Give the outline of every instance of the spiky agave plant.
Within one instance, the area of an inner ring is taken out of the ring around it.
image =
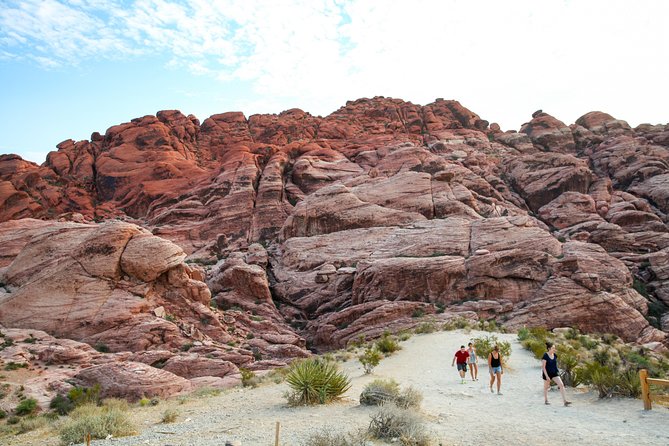
[[[287,396],[290,405],[298,405],[325,404],[329,402],[340,398],[350,387],[350,380],[347,375],[338,371],[336,364],[320,359],[306,359],[293,363],[287,376],[286,380],[292,390]]]

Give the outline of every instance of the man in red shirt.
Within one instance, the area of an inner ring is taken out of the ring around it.
[[[452,363],[452,366],[455,365],[457,359],[457,369],[461,377],[461,384],[465,384],[465,377],[467,370],[467,360],[470,355],[466,350],[464,345],[461,345],[460,349],[455,353]]]

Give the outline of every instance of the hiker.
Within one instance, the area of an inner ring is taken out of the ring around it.
[[[502,357],[499,351],[498,345],[495,345],[492,350],[488,357],[488,361],[490,376],[490,384],[489,384],[491,393],[494,393],[493,386],[496,379],[497,395],[503,395],[500,391],[501,385],[501,375],[503,374],[502,363]]]
[[[568,406],[572,403],[566,399],[564,385],[559,375],[557,360],[556,347],[550,342],[546,342],[546,348],[547,350],[544,354],[541,361],[542,367],[542,378],[544,381],[544,397],[546,406],[550,404],[547,397],[551,380],[557,384],[561,393],[564,405],[564,406]]]
[[[461,379],[461,384],[465,384],[465,378],[467,370],[467,359],[469,358],[469,354],[466,350],[464,345],[461,345],[460,349],[455,353],[452,363],[452,366],[455,365],[457,359],[457,369],[460,375]]]
[[[472,379],[472,381],[478,381],[478,370],[476,350],[472,342],[469,342],[467,351],[469,355],[468,362]]]

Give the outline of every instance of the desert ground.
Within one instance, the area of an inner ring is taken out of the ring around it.
[[[156,406],[133,409],[133,417],[140,427],[139,436],[93,441],[94,446],[122,446],[139,445],[162,446],[222,446],[228,442],[235,445],[252,446],[274,445],[276,421],[281,423],[281,444],[287,446],[306,444],[309,433],[326,428],[342,432],[349,432],[369,425],[369,415],[376,409],[359,405],[359,394],[366,384],[377,378],[393,378],[403,387],[412,386],[421,391],[424,397],[421,410],[427,425],[436,440],[435,444],[452,445],[508,444],[517,445],[669,445],[669,409],[657,406],[651,411],[644,411],[641,400],[625,399],[598,399],[597,394],[581,389],[567,388],[567,395],[574,405],[564,408],[558,390],[549,392],[550,405],[544,405],[539,363],[531,354],[523,349],[514,334],[495,334],[500,338],[511,342],[513,351],[503,376],[502,395],[489,392],[487,366],[481,364],[478,381],[471,381],[469,374],[463,385],[451,361],[456,350],[471,339],[489,333],[459,330],[414,336],[401,343],[403,349],[384,360],[367,376],[357,359],[351,358],[340,365],[351,379],[351,388],[340,402],[330,405],[310,407],[287,407],[283,394],[288,388],[287,384],[265,383],[256,388],[237,388],[228,390],[216,396],[180,398],[162,402]],[[170,424],[160,424],[161,415],[168,407],[179,411],[177,422]],[[39,438],[26,434],[21,441],[12,444],[29,444]],[[46,445],[59,444],[57,439],[40,437],[39,442]]]

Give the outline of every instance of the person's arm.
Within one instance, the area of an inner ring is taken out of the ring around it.
[[[452,362],[452,366],[454,366],[456,358],[456,355],[454,355]]]
[[[546,369],[546,360],[542,358],[542,370],[543,376],[548,380],[549,378]]]
[[[501,354],[499,354],[500,365],[501,373],[502,374],[504,373],[503,368],[503,358]]]
[[[493,369],[492,368],[491,364],[492,358],[492,353],[489,353],[488,358],[488,364],[489,368]]]

